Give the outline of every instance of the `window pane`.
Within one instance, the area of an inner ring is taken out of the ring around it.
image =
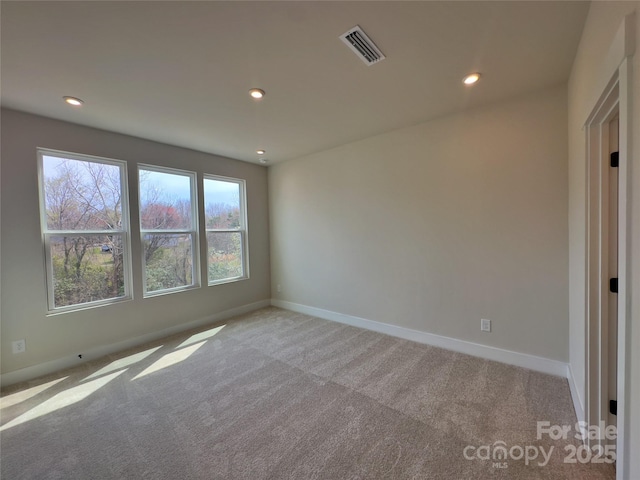
[[[191,234],[147,234],[143,236],[146,283],[146,291],[151,292],[160,290],[193,285],[193,265],[192,260],[193,240]]]
[[[211,229],[235,229],[240,228],[241,224],[240,209],[240,186],[238,183],[204,178],[204,185],[205,210],[206,220],[206,228]]]
[[[60,307],[121,297],[125,295],[124,283],[123,250],[123,240],[122,235],[87,235],[83,236],[49,236],[49,244],[53,275],[54,307]]]
[[[97,230],[122,229],[121,169],[119,166],[43,155],[43,175],[44,197],[47,228],[51,230]]]
[[[208,252],[208,276],[209,282],[214,282],[226,279],[239,277],[243,276],[242,247],[242,234],[239,232],[207,232]]]
[[[140,220],[142,229],[192,229],[192,210],[191,206],[192,180],[191,176],[140,169]]]

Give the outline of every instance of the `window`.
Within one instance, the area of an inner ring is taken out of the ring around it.
[[[41,220],[45,250],[49,311],[65,311],[130,298],[130,276],[128,202],[126,186],[126,170],[124,162],[40,149],[38,155],[40,176]]]
[[[145,295],[163,293],[182,290],[199,285],[197,256],[198,248],[195,178],[195,173],[163,168],[145,166],[139,168],[139,191],[141,236],[143,245],[144,289]]]
[[[205,175],[204,180],[204,193],[208,262],[208,281],[209,285],[242,279],[247,277],[245,194],[245,182],[241,180]]]
[[[46,263],[46,276],[49,313],[56,313],[105,304],[132,298],[131,249],[127,171],[127,162],[38,148],[42,232]],[[207,277],[209,286],[248,278],[246,203],[244,180],[208,175],[204,176],[201,203],[204,207],[206,231],[199,234],[197,178],[194,172],[147,165],[139,165],[138,198],[141,246],[139,260],[143,266],[142,285],[145,297],[184,290],[200,286],[202,266],[199,259],[201,241],[207,241]]]

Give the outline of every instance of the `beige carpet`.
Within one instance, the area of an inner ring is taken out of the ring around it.
[[[274,308],[268,308],[229,321],[224,326],[176,336],[26,384],[12,387],[2,394],[1,479],[471,479],[494,478],[541,479],[613,479],[613,466],[601,464],[563,464],[568,444],[579,445],[578,440],[554,441],[536,438],[536,421],[548,421],[552,425],[574,425],[576,421],[566,380],[468,356]],[[478,446],[482,456],[496,445],[505,445],[515,456],[502,461],[477,458]],[[535,460],[517,459],[520,449],[554,448],[545,467],[541,453]]]

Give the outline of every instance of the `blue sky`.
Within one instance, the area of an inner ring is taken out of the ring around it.
[[[205,203],[223,203],[235,206],[239,206],[239,184],[235,183],[204,178],[204,185]]]
[[[151,171],[146,171],[145,175],[149,183],[161,189],[163,193],[168,200],[179,199],[189,199],[189,184],[190,178],[187,176]],[[204,187],[205,203],[222,203],[232,205],[238,205],[239,201],[239,185],[235,183],[204,178]]]
[[[152,185],[160,190],[162,198],[169,201],[182,199],[189,200],[189,186],[190,176],[145,170],[144,174],[147,184]],[[235,206],[239,204],[239,185],[236,183],[210,179],[204,179],[204,191],[206,203],[222,203]],[[58,176],[59,172],[58,168],[61,163],[61,158],[43,155],[43,170],[45,178],[54,178]],[[70,159],[80,165],[88,163],[82,161]],[[112,165],[106,165],[106,166],[117,170],[119,167]]]

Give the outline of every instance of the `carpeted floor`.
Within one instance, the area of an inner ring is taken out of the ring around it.
[[[532,479],[614,479],[614,467],[606,464],[563,463],[570,450],[580,444],[574,439],[554,441],[546,435],[536,439],[536,421],[572,426],[576,423],[567,380],[484,360],[274,308],[267,308],[229,321],[225,325],[176,336],[51,376],[7,389],[1,400],[1,479],[331,479],[470,479],[497,478]],[[507,459],[484,459],[500,451],[497,446],[507,446]],[[550,459],[545,466],[540,447]]]

